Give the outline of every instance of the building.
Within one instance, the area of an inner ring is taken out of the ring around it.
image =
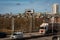
[[[52,9],[52,13],[54,14],[58,14],[59,12],[59,6],[56,2],[56,4],[53,4]]]
[[[41,13],[36,13],[36,18],[39,18],[41,15]]]
[[[26,9],[25,12],[26,16],[29,15],[27,16],[32,16],[34,14],[34,10],[32,9]]]
[[[27,9],[26,8],[25,13],[33,13],[34,11],[35,10]]]

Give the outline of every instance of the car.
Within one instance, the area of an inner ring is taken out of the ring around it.
[[[5,32],[0,32],[0,38],[4,38],[8,36],[7,35]]]
[[[57,36],[53,36],[52,39],[53,40],[60,40],[60,35],[55,35]]]
[[[23,38],[23,32],[14,32],[12,36],[10,37],[14,39],[19,39]]]

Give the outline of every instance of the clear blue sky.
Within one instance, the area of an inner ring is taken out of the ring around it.
[[[25,9],[34,9],[36,13],[37,12],[45,12],[46,11],[51,12],[51,7],[54,3],[58,3],[60,6],[60,0],[0,0],[0,13],[10,13],[11,12],[16,14],[17,13],[24,13]]]

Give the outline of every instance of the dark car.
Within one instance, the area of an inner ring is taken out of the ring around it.
[[[59,35],[57,36],[53,36],[52,40],[60,40],[60,36]]]
[[[0,32],[0,38],[5,38],[7,35],[5,32]]]

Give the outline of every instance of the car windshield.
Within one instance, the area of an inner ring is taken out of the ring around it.
[[[24,33],[21,32],[16,32],[12,35],[20,35]]]

